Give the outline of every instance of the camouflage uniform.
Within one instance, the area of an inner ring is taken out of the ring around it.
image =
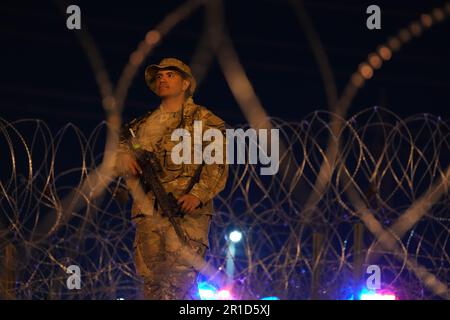
[[[163,174],[159,177],[165,188],[166,192],[172,192],[177,199],[182,195],[199,166],[202,166],[198,182],[194,185],[189,193],[200,199],[201,205],[193,213],[177,219],[188,237],[190,246],[198,254],[204,258],[208,246],[208,237],[210,221],[213,214],[213,199],[225,186],[228,173],[227,164],[174,164],[171,158],[171,150],[179,141],[171,141],[171,135],[174,129],[181,127],[189,131],[193,139],[193,124],[195,120],[202,121],[202,129],[216,128],[224,132],[225,128],[224,121],[205,108],[194,103],[190,96],[179,112],[166,112],[159,108],[138,120],[131,123],[131,128],[136,134],[137,141],[144,149],[155,152],[163,170]],[[143,293],[145,299],[191,299],[197,273],[190,263],[180,258],[180,251],[184,249],[181,242],[167,218],[162,216],[159,206],[152,206],[151,210],[142,214],[143,210],[134,201],[132,209],[132,218],[136,225],[136,235],[134,243],[136,271],[143,281]],[[119,148],[120,152],[129,152],[123,140]],[[147,196],[151,204],[156,203],[153,195],[150,191]],[[203,141],[203,148],[207,145]]]

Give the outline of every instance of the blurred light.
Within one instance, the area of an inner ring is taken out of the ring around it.
[[[115,300],[126,300],[123,298],[118,298]]]
[[[360,87],[362,86],[365,80],[364,79],[359,72],[355,72],[352,76],[351,81],[354,86],[359,88]]]
[[[280,300],[278,297],[274,296],[270,296],[262,298],[259,300]]]
[[[379,69],[380,68],[382,64],[382,60],[381,59],[377,54],[371,53],[369,56],[368,60],[370,65],[375,69]]]
[[[360,300],[397,300],[395,295],[393,294],[389,294],[371,293],[360,294]]]
[[[378,53],[383,60],[389,60],[391,58],[392,54],[391,50],[389,48],[385,46],[381,46],[378,50]]]
[[[161,36],[160,32],[156,30],[152,30],[147,33],[145,39],[146,43],[150,45],[154,45],[160,41],[161,37]]]
[[[232,242],[236,243],[240,241],[242,238],[242,233],[239,231],[235,230],[233,231],[229,234],[229,238]]]
[[[420,36],[422,32],[422,28],[418,22],[412,22],[409,28],[412,35],[416,37]]]
[[[203,300],[233,300],[235,299],[232,294],[230,290],[227,288],[221,289],[219,290],[214,286],[206,282],[199,282],[197,288],[198,286],[198,294],[200,299]]]
[[[390,39],[389,37],[388,43],[389,47],[394,51],[398,51],[400,49],[401,45],[401,43],[399,39],[395,37],[391,37]]]
[[[136,51],[131,54],[130,59],[131,64],[132,64],[136,66],[142,63],[144,57],[143,53],[139,51]]]
[[[137,51],[145,51],[149,49],[150,45],[145,41],[141,41],[138,46]]]
[[[217,292],[217,296],[216,294],[218,300],[233,300],[233,298],[230,291],[227,289],[222,289]]]
[[[380,292],[370,291],[366,289],[364,289],[360,292],[359,296],[359,300],[397,300],[397,298],[394,293],[388,292]]]
[[[440,22],[445,19],[445,14],[443,10],[440,8],[435,8],[432,12],[433,17],[436,21]]]
[[[199,296],[201,300],[216,300],[216,293],[217,289],[213,286],[206,282],[202,282],[198,284],[198,290]]]
[[[201,300],[215,300],[216,293],[212,290],[208,289],[199,289],[199,295]]]
[[[432,17],[428,14],[422,14],[420,18],[421,22],[424,27],[429,28],[432,26],[433,22]]]
[[[411,36],[410,32],[406,29],[403,29],[399,31],[399,35],[398,36],[403,43],[409,42],[411,40]]]
[[[359,65],[359,70],[362,76],[366,79],[370,79],[373,75],[373,71],[372,67],[370,67],[367,63],[363,63]]]

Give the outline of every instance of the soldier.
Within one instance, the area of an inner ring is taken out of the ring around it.
[[[210,223],[213,212],[213,199],[225,186],[228,174],[227,164],[199,164],[173,163],[170,151],[179,141],[171,141],[171,133],[178,128],[185,128],[193,137],[193,124],[196,120],[201,121],[203,130],[214,128],[225,131],[225,122],[206,108],[194,103],[192,97],[197,84],[188,65],[175,58],[165,58],[157,65],[149,65],[145,71],[145,80],[150,89],[161,98],[161,104],[157,109],[128,124],[135,136],[135,142],[142,148],[155,153],[162,170],[159,178],[166,192],[171,192],[177,200],[181,210],[185,215],[177,220],[184,232],[193,251],[203,258],[208,247],[208,236]],[[117,174],[125,177],[129,189],[134,199],[132,209],[132,218],[136,225],[136,235],[134,243],[136,271],[143,281],[143,294],[145,299],[192,299],[194,294],[197,272],[191,261],[184,260],[182,254],[185,249],[182,242],[175,232],[167,217],[163,216],[155,198],[151,191],[145,194],[140,187],[138,177],[141,170],[124,136],[122,136],[116,163]]]

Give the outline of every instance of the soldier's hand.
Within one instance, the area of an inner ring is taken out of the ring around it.
[[[142,170],[138,164],[134,156],[130,154],[126,153],[119,153],[117,161],[118,161],[118,165],[120,169],[124,174],[125,175],[131,175],[137,176],[140,172],[141,174]]]
[[[182,196],[178,199],[178,203],[181,207],[181,211],[186,214],[190,214],[194,212],[194,211],[201,203],[200,199],[193,195],[187,194]]]

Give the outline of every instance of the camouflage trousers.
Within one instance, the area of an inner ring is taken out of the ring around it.
[[[208,246],[208,236],[211,214],[189,214],[182,218],[176,218],[189,239],[189,247],[183,246],[168,218],[164,217],[158,213],[150,216],[138,215],[134,220],[136,227],[136,235],[134,245],[136,271],[141,280],[142,289],[140,298],[154,300],[189,300],[195,298],[197,272],[192,261],[185,255],[186,251],[190,251],[196,256],[203,260]]]

